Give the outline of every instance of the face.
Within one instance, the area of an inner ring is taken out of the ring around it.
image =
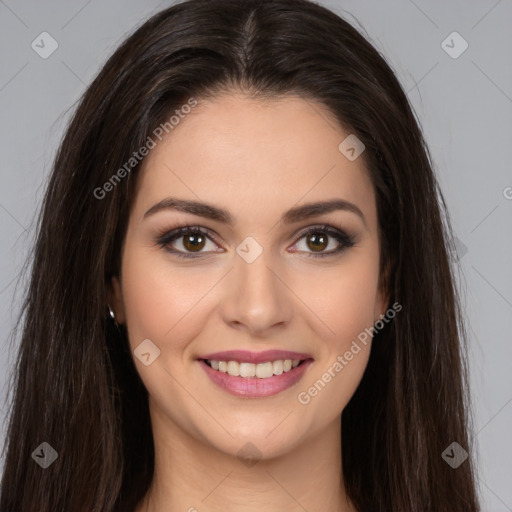
[[[264,458],[279,455],[321,433],[338,419],[360,382],[369,357],[371,337],[361,344],[362,335],[386,312],[387,299],[379,288],[379,242],[375,192],[361,156],[351,162],[337,147],[350,133],[342,128],[322,105],[296,97],[281,97],[264,102],[234,93],[201,102],[147,155],[139,175],[136,194],[123,247],[120,278],[113,280],[113,302],[117,320],[126,324],[135,363],[149,394],[152,421],[185,434],[216,450],[235,455],[248,441],[257,446]],[[339,201],[331,208],[309,208],[312,204]]]

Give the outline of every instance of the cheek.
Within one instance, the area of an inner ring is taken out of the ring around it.
[[[349,275],[343,277],[338,284],[339,291],[338,295],[338,299],[333,301],[332,306],[332,312],[334,325],[333,330],[339,334],[338,340],[345,345],[353,340],[365,329],[373,325],[374,319],[374,313],[377,285],[377,275],[373,273],[371,268],[361,265],[361,266],[353,268]]]
[[[307,405],[303,411],[324,411],[327,419],[332,419],[344,409],[356,390],[364,373],[370,353],[371,339],[369,328],[374,325],[374,312],[378,282],[378,261],[370,250],[366,254],[361,251],[338,267],[318,280],[318,274],[314,290],[311,308],[328,328],[322,327],[317,333],[321,349],[315,370],[300,389],[303,394],[299,398],[300,404],[313,403],[312,410]]]
[[[377,297],[378,275],[378,261],[369,250],[367,253],[355,253],[341,265],[328,271],[323,275],[316,274],[313,282],[308,283],[310,300],[308,304],[313,312],[321,319],[328,329],[322,330],[328,335],[323,338],[327,341],[326,348],[338,351],[345,350],[357,336],[367,328],[373,326],[375,319],[374,314]],[[311,290],[316,290],[312,294]]]
[[[202,299],[216,282],[205,274],[205,270],[174,267],[157,251],[150,252],[141,249],[127,247],[123,262],[123,297],[128,331],[132,350],[144,339],[149,338],[160,348],[164,355],[182,350],[186,343],[201,331],[201,310],[208,301],[203,303]]]

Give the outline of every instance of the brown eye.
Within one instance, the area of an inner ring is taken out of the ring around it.
[[[185,226],[166,233],[155,240],[165,251],[184,258],[190,258],[206,256],[214,253],[225,252],[212,240],[216,240],[216,235],[208,230],[193,226]],[[308,228],[299,237],[295,247],[303,243],[305,247],[293,250],[293,252],[302,252],[307,256],[318,257],[334,256],[354,246],[356,242],[355,238],[336,228],[326,225]],[[212,243],[212,248],[208,250],[207,244]]]
[[[293,252],[304,252],[306,256],[321,257],[333,256],[342,252],[352,247],[356,244],[355,238],[336,228],[326,225],[314,226],[302,232],[298,240],[295,244],[296,248]],[[299,247],[304,243],[304,248]]]
[[[323,251],[327,247],[328,243],[328,237],[324,233],[316,232],[308,235],[307,241],[309,249],[310,247],[314,252]]]
[[[205,242],[205,236],[201,233],[194,233],[187,235],[183,236],[183,246],[189,251],[194,252],[199,251],[204,248]]]
[[[198,227],[193,226],[191,227],[185,226],[172,231],[158,238],[157,243],[166,251],[175,255],[185,257],[197,257],[206,255],[207,253],[218,252],[218,246],[211,240],[214,236]],[[212,245],[211,250],[207,247],[208,242]]]

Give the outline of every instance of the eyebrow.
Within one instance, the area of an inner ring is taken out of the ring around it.
[[[161,211],[168,210],[175,210],[207,218],[231,226],[234,224],[234,217],[226,210],[206,203],[189,200],[185,200],[171,197],[167,197],[154,205],[144,214],[143,218],[145,219]],[[360,217],[366,227],[366,220],[364,215],[360,209],[354,204],[343,199],[334,199],[326,201],[309,203],[289,209],[282,215],[281,220],[284,224],[290,224],[304,220],[314,216],[330,213],[338,210],[342,210],[354,213]]]

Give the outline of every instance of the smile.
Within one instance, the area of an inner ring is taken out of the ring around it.
[[[223,372],[235,377],[249,378],[254,377],[262,379],[270,378],[275,375],[280,375],[298,366],[302,361],[299,359],[286,359],[284,360],[278,360],[259,363],[258,364],[252,363],[232,361],[226,361],[206,360],[207,364],[216,371]]]
[[[244,351],[232,351],[220,352],[201,357],[197,361],[203,369],[212,382],[222,390],[232,395],[245,398],[267,397],[278,394],[296,384],[303,376],[314,360],[309,354],[275,350],[261,353],[256,353]]]

